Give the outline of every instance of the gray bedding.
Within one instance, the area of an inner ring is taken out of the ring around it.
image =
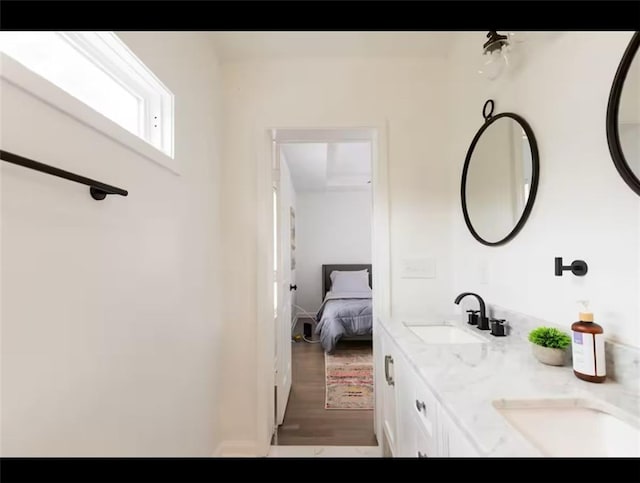
[[[320,336],[320,341],[324,350],[329,353],[333,352],[336,344],[343,337],[359,336],[372,334],[373,319],[371,293],[367,292],[339,293],[328,292],[316,316],[317,324],[314,332]]]

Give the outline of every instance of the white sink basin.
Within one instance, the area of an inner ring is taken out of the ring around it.
[[[640,457],[640,422],[634,417],[624,413],[616,413],[616,408],[610,411],[595,402],[579,399],[561,399],[557,400],[522,401],[508,400],[493,401],[493,405],[506,420],[546,456],[560,457]]]
[[[466,330],[463,330],[454,326],[442,325],[407,325],[407,327],[426,343],[433,344],[481,344],[486,342],[484,339]]]

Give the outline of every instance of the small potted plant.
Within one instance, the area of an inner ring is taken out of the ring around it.
[[[566,348],[570,346],[571,342],[569,335],[555,328],[547,327],[539,327],[529,332],[528,339],[532,344],[532,351],[535,357],[541,362],[548,365],[561,366],[565,364],[566,356]]]

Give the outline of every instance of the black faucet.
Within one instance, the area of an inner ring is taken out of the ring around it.
[[[464,292],[457,296],[454,302],[458,305],[462,299],[467,296],[473,296],[477,298],[479,303],[480,309],[480,313],[477,319],[477,328],[483,330],[489,330],[490,328],[489,322],[486,316],[486,309],[485,304],[482,298],[478,295],[474,293],[468,292]],[[472,315],[469,318],[469,323],[473,323],[472,320]]]

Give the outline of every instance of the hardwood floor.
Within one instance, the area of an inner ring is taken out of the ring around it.
[[[373,429],[373,410],[324,410],[325,398],[325,377],[324,354],[320,344],[312,344],[302,341],[292,343],[292,387],[283,423],[279,428],[273,443],[279,445],[287,445],[376,446],[377,442]],[[336,350],[354,344],[371,344],[371,342],[353,342],[339,342]]]

